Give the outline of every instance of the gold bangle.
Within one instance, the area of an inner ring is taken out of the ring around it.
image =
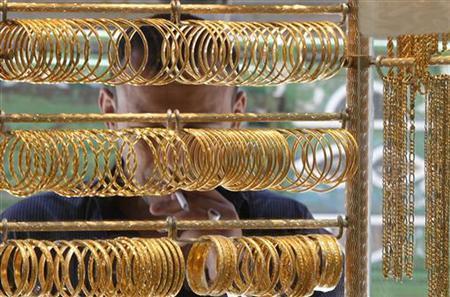
[[[343,268],[343,259],[342,254],[339,243],[334,236],[326,235],[309,235],[309,237],[317,243],[320,249],[321,259],[321,272],[320,281],[317,289],[323,291],[329,291],[334,289],[337,285],[339,283]]]
[[[237,261],[237,252],[232,240],[222,236],[202,236],[199,242],[194,243],[189,253],[187,261],[187,277],[188,283],[193,291],[199,295],[221,296],[231,289],[235,277]],[[205,271],[210,248],[214,248],[217,253],[216,256],[216,266],[217,274],[214,280],[209,283],[206,278]]]
[[[53,257],[51,253],[52,249],[54,249],[54,245],[53,245],[48,241],[34,240],[30,240],[30,244],[36,247],[40,253],[39,262],[38,267],[39,265],[38,280],[40,288],[38,294],[45,296],[51,293],[52,288],[53,290],[54,276],[54,264]]]
[[[296,267],[294,267],[293,263],[297,264],[294,252],[288,242],[283,238],[273,238],[277,241],[277,245],[280,252],[280,266],[284,268],[280,270],[280,294],[290,295],[292,291],[292,286],[294,285],[296,276]]]
[[[27,257],[27,252],[25,247],[22,241],[18,240],[19,241],[11,241],[11,245],[16,248],[12,251],[16,251],[12,254],[12,260],[14,269],[13,270],[13,277],[15,290],[14,294],[20,295],[22,292],[26,292],[26,286],[28,281],[25,276],[28,276],[33,269],[30,265],[29,259]]]
[[[297,236],[292,239],[298,242],[302,247],[301,249],[303,253],[307,268],[304,275],[307,280],[304,284],[304,291],[301,292],[306,295],[312,295],[318,283],[320,275],[320,260],[318,252],[317,245],[313,242],[308,237],[304,236]]]
[[[172,258],[172,253],[169,247],[166,243],[164,239],[162,239],[158,241],[158,246],[162,249],[163,253],[163,258],[167,265],[166,284],[163,293],[166,296],[170,294],[171,293],[175,277],[176,277],[176,269],[173,257]]]
[[[184,281],[185,276],[184,275],[185,267],[183,254],[179,245],[170,239],[163,238],[160,241],[162,245],[167,250],[169,263],[173,272],[173,277],[168,281],[170,281],[169,285],[169,289],[166,296],[176,296],[181,289]]]
[[[8,274],[9,270],[9,263],[12,252],[18,248],[8,242],[8,244],[4,243],[1,244],[1,247],[2,255],[0,267],[1,271],[1,282],[2,290],[7,294],[12,297],[14,294],[11,287],[9,280]],[[14,262],[13,269],[13,273],[15,276],[17,267]]]
[[[111,277],[107,282],[107,284],[104,289],[108,296],[118,296],[121,291],[121,283],[124,279],[123,274],[124,276],[124,267],[125,265],[121,256],[116,246],[109,240],[101,240],[100,243],[103,247],[109,258],[111,265],[111,270],[115,273]]]
[[[158,281],[156,284],[155,291],[155,295],[157,296],[161,296],[165,293],[165,289],[167,285],[168,275],[168,264],[165,258],[165,256],[159,241],[150,241],[150,240],[146,242],[154,247],[155,255],[156,256],[155,260],[159,267],[158,271],[160,272],[159,278],[157,279]]]
[[[286,294],[290,296],[305,296],[307,288],[309,284],[309,269],[311,268],[308,262],[307,256],[305,254],[304,247],[301,243],[297,241],[292,237],[282,237],[277,239],[280,241],[284,241],[289,248],[293,255],[293,272],[294,276],[292,281],[289,287],[285,287]]]
[[[233,281],[233,283],[228,292],[237,295],[251,295],[254,293],[251,290],[256,275],[261,275],[261,265],[257,264],[258,260],[261,261],[262,257],[262,253],[260,250],[258,245],[248,238],[243,237],[234,239],[234,242],[236,246],[237,254],[237,272]],[[257,256],[254,256],[253,250],[256,249]],[[254,273],[251,277],[251,270]]]
[[[28,295],[32,294],[36,286],[38,278],[39,269],[38,265],[38,261],[36,253],[33,247],[30,243],[29,241],[25,240],[20,243],[25,247],[26,253],[28,257],[30,265],[30,275],[26,274],[21,276],[24,280],[24,290],[20,293],[18,294]]]
[[[192,246],[189,252],[186,264],[187,265],[186,274],[187,280],[190,287],[193,292],[199,295],[207,295],[208,293],[207,282],[204,273],[206,262],[206,258],[205,253],[207,253],[208,249],[209,242],[195,242]]]
[[[140,257],[138,251],[136,247],[129,238],[124,237],[120,237],[113,240],[115,243],[123,246],[124,249],[128,256],[130,267],[129,266],[130,272],[130,277],[126,279],[129,294],[139,294],[142,280],[141,275],[135,270],[140,267]]]
[[[185,280],[185,274],[186,268],[184,256],[183,252],[181,249],[180,245],[178,244],[174,241],[170,239],[167,239],[167,242],[172,246],[172,250],[175,254],[175,259],[177,259],[176,265],[175,268],[178,272],[178,279],[175,283],[172,291],[172,295],[174,296],[178,295],[178,294],[182,288]]]
[[[260,295],[275,295],[277,290],[277,286],[279,282],[280,277],[281,261],[279,254],[277,251],[278,245],[278,241],[273,237],[254,237],[253,239],[259,246],[263,254],[262,268],[261,279],[263,281],[259,281],[257,277],[255,280],[254,289]]]

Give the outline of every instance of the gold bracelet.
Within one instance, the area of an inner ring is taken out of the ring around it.
[[[30,244],[36,248],[37,248],[40,254],[39,259],[39,263],[38,265],[39,269],[38,274],[39,290],[38,294],[45,296],[51,293],[51,291],[53,288],[54,269],[53,258],[51,252],[54,247],[50,242],[46,241],[34,240],[30,240]]]
[[[228,290],[232,288],[233,282],[235,278],[237,261],[237,252],[232,240],[222,236],[202,236],[199,242],[194,243],[189,253],[187,261],[187,277],[188,283],[193,291],[199,295],[219,296],[225,294]],[[211,248],[214,248],[217,253],[216,256],[216,265],[215,265],[217,272],[215,279],[208,282],[205,275],[206,262]]]
[[[320,249],[321,259],[321,270],[320,281],[318,285],[318,289],[322,291],[330,291],[334,289],[339,282],[342,274],[343,266],[343,258],[339,243],[335,237],[330,235],[309,235],[309,237],[317,243]]]
[[[209,248],[208,245],[212,243],[208,242],[197,242],[193,244],[189,252],[186,264],[187,265],[186,274],[187,280],[190,287],[193,292],[199,295],[208,295],[208,285],[204,273],[206,262],[206,254]]]
[[[304,275],[307,280],[303,286],[304,290],[301,293],[307,296],[314,294],[314,290],[317,286],[319,280],[320,274],[320,260],[318,252],[317,245],[313,242],[308,237],[304,236],[297,236],[293,237],[293,241],[297,241],[302,247],[301,249],[303,253],[307,268]]]
[[[184,276],[185,266],[183,254],[179,245],[172,240],[164,238],[159,241],[163,244],[170,254],[169,264],[171,262],[171,270],[173,270],[173,277],[168,280],[172,282],[169,290],[166,296],[176,296],[181,289],[184,281],[185,275]]]
[[[260,247],[264,257],[261,262],[262,266],[261,281],[256,278],[253,288],[257,294],[262,295],[275,295],[280,276],[281,264],[280,257],[277,251],[278,242],[272,237],[254,237],[253,239]]]

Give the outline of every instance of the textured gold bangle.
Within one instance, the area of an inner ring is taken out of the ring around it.
[[[184,281],[184,276],[185,266],[183,254],[179,245],[170,239],[160,239],[161,244],[165,245],[170,254],[171,261],[170,261],[174,275],[171,279],[172,281],[170,288],[166,296],[176,296],[181,289]]]
[[[285,237],[277,239],[284,242],[288,245],[293,254],[294,260],[293,264],[294,274],[294,281],[292,282],[290,287],[285,287],[287,295],[301,296],[308,295],[307,292],[310,285],[311,279],[310,271],[313,269],[306,253],[306,250],[304,246],[301,242],[297,241],[295,237]]]
[[[155,250],[155,255],[157,255],[157,258],[155,259],[156,263],[160,263],[160,267],[158,267],[160,272],[159,278],[157,279],[156,286],[155,295],[157,296],[161,296],[165,293],[165,289],[167,285],[168,277],[168,270],[169,270],[167,261],[166,261],[164,252],[161,245],[158,242],[150,241],[146,243],[152,244]]]
[[[1,246],[1,250],[2,254],[0,267],[1,271],[1,281],[2,289],[6,294],[13,295],[12,289],[10,283],[8,279],[9,263],[11,254],[16,247],[10,244],[4,245],[6,244],[2,244]],[[16,274],[16,270],[19,268],[15,264],[14,262],[13,269],[13,274]]]
[[[38,267],[39,266],[38,276],[39,288],[38,294],[45,296],[50,294],[53,288],[54,276],[54,269],[53,258],[51,252],[54,248],[49,242],[36,240],[31,240],[30,245],[38,249],[40,254],[39,261]]]
[[[123,278],[125,264],[124,260],[121,256],[116,246],[109,240],[102,240],[100,244],[104,247],[105,251],[110,259],[111,264],[111,268],[114,274],[108,282],[107,286],[104,289],[105,295],[112,296],[118,296],[122,290],[122,284],[124,277]]]
[[[230,240],[225,237],[221,236],[204,236],[213,243],[209,247],[214,247],[216,252],[216,266],[215,264],[216,274],[215,279],[211,281],[210,289],[209,293],[213,296],[220,296],[226,293],[231,286],[234,276],[229,272],[234,271],[236,263],[236,257],[234,260],[232,257],[232,250],[234,247],[234,245],[230,245]]]
[[[280,293],[285,294],[290,294],[291,288],[294,284],[294,280],[296,277],[296,266],[291,264],[295,263],[295,256],[290,246],[283,238],[279,238],[281,239],[277,239],[277,245],[280,252],[280,266],[284,268],[280,270],[280,274],[279,278],[280,282]]]
[[[206,255],[208,248],[209,243],[201,242],[195,242],[192,246],[189,252],[187,260],[187,266],[186,275],[188,283],[192,291],[199,295],[207,295],[207,282],[204,273],[206,262]]]
[[[317,246],[314,242],[312,242],[310,238],[303,236],[298,236],[292,239],[295,243],[296,240],[301,246],[300,250],[303,252],[304,258],[307,261],[306,266],[308,267],[305,271],[304,276],[307,280],[303,286],[304,290],[303,289],[302,294],[307,295],[312,295],[317,285],[320,274],[320,260],[318,251]]]
[[[155,266],[153,264],[154,260],[153,250],[148,247],[141,239],[135,238],[137,239],[133,239],[133,244],[137,247],[138,253],[140,257],[139,264],[140,268],[137,269],[137,272],[141,275],[141,279],[139,288],[141,289],[139,293],[145,296],[149,296],[153,294],[154,287],[154,283],[156,276]]]
[[[252,279],[250,276],[250,271],[253,267],[253,276],[260,275],[260,271],[258,270],[256,262],[258,261],[258,258],[250,261],[253,257],[253,250],[251,245],[243,238],[238,238],[234,240],[237,252],[237,272],[234,279],[233,278],[233,283],[228,292],[236,295],[240,295],[251,294]]]
[[[317,243],[320,249],[321,259],[321,269],[320,280],[318,289],[322,291],[328,291],[332,290],[336,287],[340,280],[342,274],[343,264],[343,258],[341,249],[339,243],[335,237],[330,235],[310,235],[309,237]]]
[[[123,251],[127,254],[129,262],[129,277],[126,278],[127,285],[128,291],[127,289],[127,294],[135,295],[140,293],[142,288],[142,274],[137,271],[141,266],[142,262],[141,261],[141,257],[137,245],[133,244],[131,240],[125,237],[122,237],[114,239],[114,243],[122,246]]]
[[[189,253],[187,261],[187,279],[191,288],[196,294],[201,295],[219,296],[224,294],[232,288],[233,282],[235,277],[237,261],[237,252],[232,240],[222,236],[204,236],[200,238],[201,242],[194,243]],[[209,283],[206,278],[205,273],[206,263],[210,248],[214,248],[216,252],[216,277]]]
[[[223,242],[222,245],[224,247],[225,269],[223,279],[222,289],[219,286],[217,294],[223,295],[222,291],[228,292],[232,285],[234,279],[237,272],[236,265],[237,267],[237,251],[232,239],[226,237],[222,237],[219,239]]]
[[[279,280],[280,275],[281,265],[280,257],[277,251],[277,246],[278,242],[274,238],[268,237],[255,237],[251,239],[253,239],[260,247],[264,257],[261,262],[262,266],[262,273],[260,277],[262,281],[259,282],[257,277],[254,284],[253,289],[255,292],[255,294],[264,295],[272,294],[273,295],[277,293],[276,291]]]

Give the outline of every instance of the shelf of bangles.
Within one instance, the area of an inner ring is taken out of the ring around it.
[[[47,3],[9,3],[3,0],[3,20],[0,24],[1,79],[7,81],[21,81],[33,83],[99,83],[113,85],[123,84],[140,85],[164,85],[174,82],[189,84],[257,86],[277,85],[288,83],[311,82],[332,77],[345,65],[346,37],[343,27],[348,8],[345,4],[334,6],[270,5],[181,5],[179,1],[171,1],[171,5],[81,4]],[[341,22],[320,21],[310,22],[241,22],[202,20],[180,20],[180,14],[184,11],[194,11],[208,13],[219,13],[224,10],[236,13],[302,13],[327,13],[342,14]],[[43,9],[67,11],[111,11],[115,9],[138,11],[171,11],[172,20],[157,18],[133,19],[7,19],[7,11],[31,12]],[[142,44],[142,58],[131,58],[131,50],[135,44]],[[147,39],[156,34],[163,39],[161,46],[152,46]],[[157,69],[148,69],[148,64],[157,63]],[[152,60],[157,55],[162,58],[157,61]]]
[[[174,296],[180,291],[185,279],[195,294],[206,296],[220,296],[226,293],[241,295],[261,296],[285,294],[289,296],[309,296],[314,290],[329,291],[335,288],[341,277],[343,266],[343,253],[337,239],[342,236],[346,221],[341,216],[333,220],[275,220],[177,221],[171,217],[164,221],[100,221],[64,222],[2,222],[3,241],[0,245],[0,274],[1,290],[8,296],[28,296],[33,293],[42,296],[95,296],[99,293],[103,296]],[[93,230],[166,230],[169,237],[155,238],[127,238],[123,237],[101,240],[67,240],[54,241],[29,239],[21,240],[7,239],[8,232],[89,231]],[[194,239],[177,239],[177,230],[211,230],[236,228],[251,229],[278,229],[317,228],[336,227],[340,230],[338,236],[320,234],[285,236],[263,236],[231,238],[218,235],[209,235]],[[217,272],[215,277],[207,278],[207,260],[212,252]],[[192,244],[185,258],[181,247],[187,243]]]
[[[184,114],[170,111],[166,114],[114,115],[90,114],[32,115],[0,115],[2,125],[9,121],[40,122],[53,121],[72,122],[77,119],[83,121],[135,121],[159,123],[165,122],[166,128],[134,128],[114,130],[100,129],[43,129],[6,131],[0,134],[0,189],[22,197],[44,191],[52,191],[67,197],[96,196],[107,197],[117,195],[133,197],[144,195],[166,195],[179,191],[208,191],[221,187],[234,191],[253,191],[267,189],[296,192],[312,191],[321,192],[329,191],[343,183],[354,174],[358,157],[356,141],[346,129],[336,128],[323,129],[223,128],[181,128],[183,122],[264,121],[325,120],[333,119],[345,122],[346,113],[321,114]],[[136,172],[138,163],[147,163],[150,159],[152,173],[138,180]]]

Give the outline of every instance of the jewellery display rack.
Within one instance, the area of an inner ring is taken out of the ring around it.
[[[9,27],[20,26],[29,30],[37,29],[25,23],[10,21],[7,17],[7,12],[22,12],[81,13],[85,12],[172,13],[172,24],[158,24],[159,28],[170,29],[171,46],[177,47],[174,30],[180,23],[180,13],[205,14],[253,14],[257,13],[278,14],[341,14],[343,23],[346,22],[345,49],[343,54],[337,51],[327,56],[327,65],[335,67],[331,73],[319,68],[301,76],[296,75],[308,66],[296,62],[284,63],[282,69],[272,78],[268,76],[266,80],[255,79],[254,73],[243,73],[226,81],[225,85],[258,85],[279,84],[289,82],[305,82],[328,78],[341,68],[347,67],[347,89],[346,112],[340,113],[306,114],[293,113],[273,114],[177,114],[173,115],[159,114],[15,114],[3,113],[0,117],[2,125],[7,122],[72,122],[117,122],[121,121],[155,123],[215,122],[226,121],[252,121],[256,122],[275,121],[341,121],[344,129],[349,132],[356,142],[354,154],[355,170],[346,178],[346,217],[329,220],[273,220],[195,221],[177,221],[170,217],[167,221],[137,221],[29,222],[11,222],[3,221],[2,232],[5,241],[8,232],[62,231],[125,230],[166,230],[171,238],[176,239],[176,230],[257,229],[296,229],[339,228],[339,238],[345,232],[345,294],[349,297],[359,297],[368,296],[368,266],[369,172],[368,164],[369,160],[369,67],[374,64],[386,66],[414,63],[414,58],[385,58],[374,62],[369,55],[369,40],[360,34],[358,26],[358,0],[351,0],[347,3],[338,5],[307,6],[303,5],[245,5],[189,4],[181,5],[179,1],[173,1],[169,4],[104,4],[82,3],[37,3],[9,2],[3,0],[3,32]],[[20,53],[20,49],[11,49],[7,45],[19,47],[20,43],[3,43],[0,47],[0,57],[5,62],[0,69],[0,77],[4,80],[22,81],[34,83],[89,83],[98,82],[116,84],[131,82],[133,84],[152,84],[143,80],[140,76],[144,68],[135,67],[131,70],[132,74],[126,74],[118,63],[108,70],[116,71],[114,79],[108,80],[104,74],[98,74],[90,68],[90,74],[79,74],[85,70],[80,69],[70,74],[61,72],[53,75],[49,70],[52,66],[46,65],[45,73],[40,73],[37,65],[34,69],[25,63],[27,55]],[[153,80],[154,84],[166,84],[173,81],[180,81],[185,83],[212,84],[220,85],[228,70],[236,66],[234,62],[216,69],[215,64],[207,66],[216,70],[214,74],[222,79],[216,80],[212,76],[205,77],[206,69],[196,71],[191,64],[185,69],[194,69],[195,75],[161,76]],[[442,64],[448,63],[448,57],[433,58],[431,63]],[[315,32],[323,32],[318,24],[298,26],[304,29],[308,26]],[[181,72],[178,63],[166,63],[175,72]],[[176,60],[186,62],[182,54],[177,54]],[[11,30],[3,36],[11,37],[17,31]],[[101,24],[94,21],[86,27],[91,28]],[[15,61],[18,67],[12,67],[9,61]],[[126,25],[137,26],[130,21]],[[337,38],[334,46],[339,47]],[[115,33],[121,30],[119,25]],[[5,186],[2,190],[11,190]],[[50,26],[57,26],[57,21]],[[313,72],[313,77],[307,76]],[[331,42],[328,36],[327,42]]]
[[[250,221],[180,221],[168,220],[168,222],[35,222],[3,222],[3,231],[4,237],[10,231],[58,231],[81,230],[169,230],[172,237],[176,230],[197,229],[228,229],[234,228],[267,229],[281,229],[337,227],[343,232],[343,228],[347,227],[346,260],[346,296],[367,296],[367,208],[368,196],[367,173],[367,154],[368,100],[367,96],[368,82],[367,65],[360,65],[359,59],[349,60],[348,81],[348,114],[285,114],[257,115],[252,114],[240,115],[195,115],[181,114],[177,120],[181,122],[198,121],[202,122],[219,121],[244,121],[339,120],[344,122],[357,141],[359,158],[354,174],[347,183],[347,217],[334,220],[272,220]],[[338,13],[348,17],[347,55],[358,57],[367,51],[367,41],[359,36],[357,28],[357,2],[351,1],[348,7],[344,5],[324,6],[281,5],[180,5],[174,1],[170,5],[160,4],[88,4],[38,3],[9,3],[3,1],[3,22],[7,22],[6,13],[15,11],[26,12],[85,12],[121,11],[151,13],[172,12],[176,21],[176,13],[286,13],[294,14],[305,13]],[[97,115],[93,114],[81,115],[71,114],[47,115],[3,114],[1,118],[2,122],[52,122],[56,121],[71,122],[112,121],[161,122],[167,121],[167,115],[142,114],[130,115]],[[2,48],[1,56],[7,60],[11,56],[11,52]]]

